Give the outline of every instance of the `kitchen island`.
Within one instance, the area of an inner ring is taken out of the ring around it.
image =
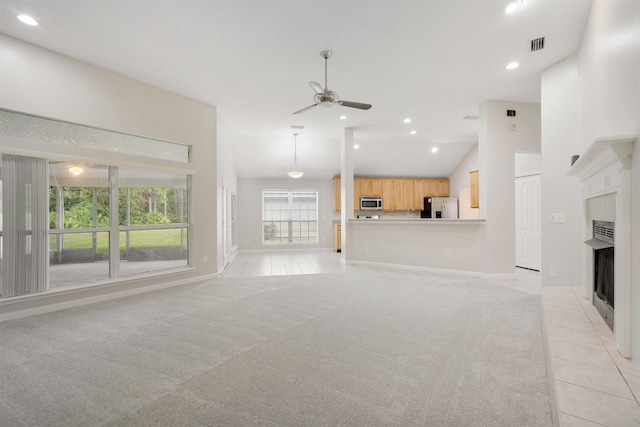
[[[346,263],[410,268],[431,271],[459,273],[474,275],[483,275],[485,262],[486,234],[485,229],[486,219],[425,219],[417,217],[404,218],[400,217],[383,218],[376,219],[347,219],[346,230],[347,247],[343,249]]]

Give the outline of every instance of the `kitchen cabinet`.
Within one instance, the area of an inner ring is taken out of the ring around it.
[[[403,210],[409,210],[414,209],[414,179],[405,179],[403,185],[403,201],[404,203]]]
[[[393,199],[394,201],[393,192],[394,194],[393,185],[393,179],[382,179],[382,202],[384,211],[388,211],[393,210]]]
[[[469,172],[470,176],[470,208],[479,208],[479,172],[480,171],[477,170]]]
[[[393,210],[399,210],[397,211],[405,210],[404,197],[404,181],[406,180],[400,179],[393,179]]]
[[[380,179],[375,179],[375,178],[370,180],[371,182],[371,195],[374,196],[382,196],[382,180]]]
[[[383,211],[405,211],[409,209],[422,210],[424,197],[449,197],[450,189],[449,179],[443,178],[354,178],[353,196],[354,200],[354,210],[359,211],[361,196],[382,196]],[[341,210],[341,177],[334,177],[334,210]]]
[[[367,178],[355,178],[355,180],[359,180],[360,182],[360,194],[363,196],[370,196],[372,195],[371,188],[371,179]]]
[[[425,183],[425,196],[423,197],[436,197],[437,195],[437,180],[435,179],[427,179]]]
[[[436,197],[449,197],[450,189],[450,184],[449,179],[437,179],[437,193]]]

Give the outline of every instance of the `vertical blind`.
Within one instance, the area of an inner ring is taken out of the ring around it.
[[[2,247],[0,290],[2,298],[47,291],[48,287],[48,182],[47,161],[42,159],[3,154],[2,159]]]

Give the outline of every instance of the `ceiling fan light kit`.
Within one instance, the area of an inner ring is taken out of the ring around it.
[[[289,177],[296,179],[302,177],[304,174],[304,172],[297,170],[297,133],[294,133],[294,159],[293,170],[288,172],[287,173]]]
[[[314,96],[314,104],[294,112],[293,114],[299,114],[317,106],[328,107],[332,107],[337,104],[342,106],[364,110],[370,109],[373,105],[364,103],[345,101],[340,100],[338,94],[328,89],[327,80],[327,61],[333,52],[327,50],[319,52],[325,61],[325,82],[324,89],[319,83],[312,81],[309,82],[309,86],[317,93]]]

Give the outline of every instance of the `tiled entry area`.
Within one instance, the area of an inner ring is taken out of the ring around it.
[[[613,334],[593,305],[580,295],[579,289],[569,287],[541,289],[545,326],[550,354],[561,427],[585,426],[640,426],[640,373],[630,361],[622,357],[617,350]]]

